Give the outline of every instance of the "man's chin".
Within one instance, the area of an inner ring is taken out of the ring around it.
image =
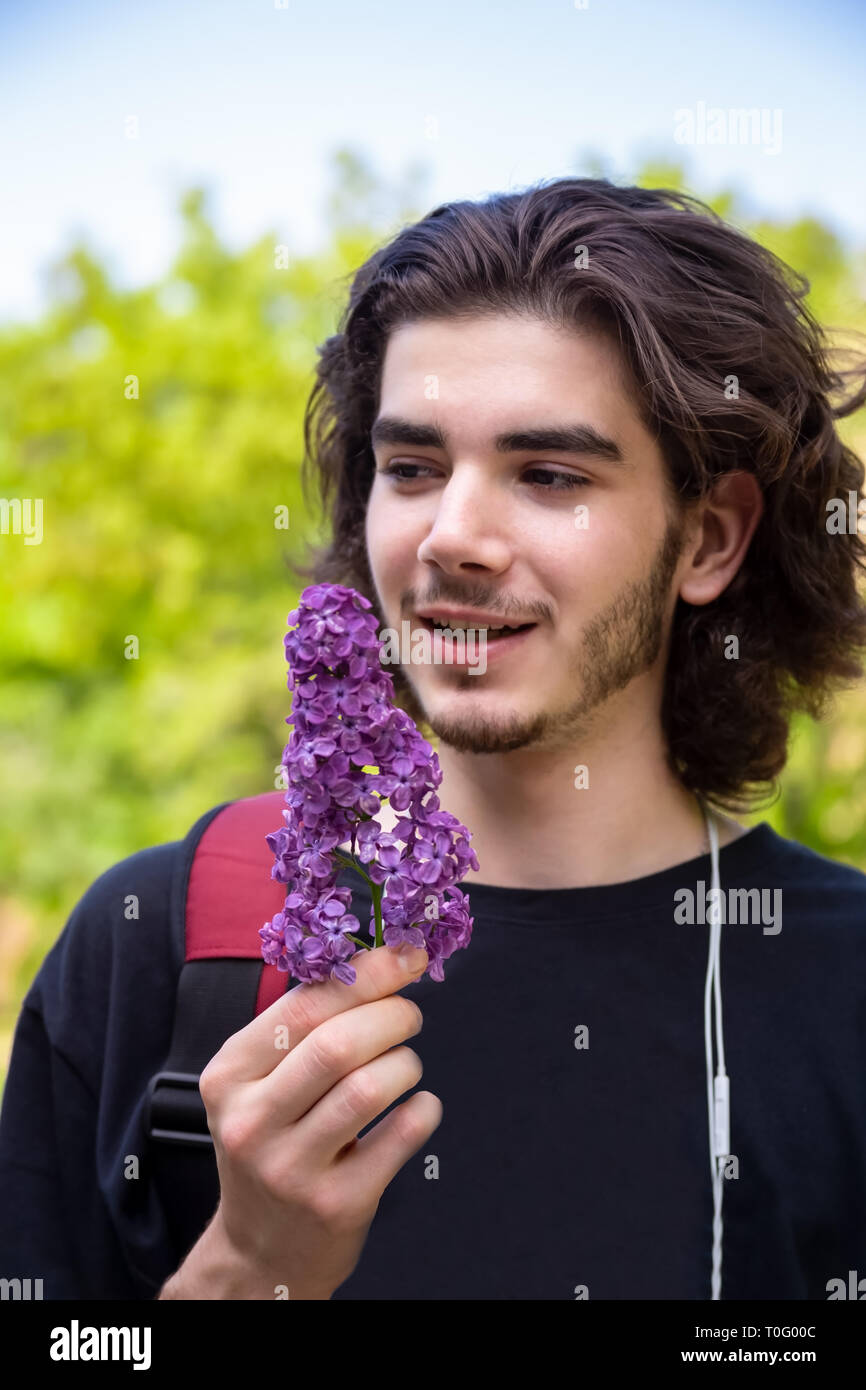
[[[443,706],[425,711],[425,720],[432,733],[444,744],[459,752],[486,754],[510,752],[538,743],[548,726],[548,716],[543,713],[521,715],[513,712],[503,713],[464,710],[460,712]]]

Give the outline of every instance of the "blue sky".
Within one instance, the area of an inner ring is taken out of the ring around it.
[[[663,6],[630,0],[525,0],[352,3],[341,0],[150,0],[132,5],[109,0],[3,0],[0,4],[0,132],[5,210],[0,222],[0,321],[32,318],[44,303],[41,269],[82,233],[124,284],[142,284],[164,273],[178,242],[177,196],[189,184],[205,183],[220,232],[232,246],[242,246],[272,226],[296,252],[312,249],[320,238],[332,152],[347,143],[366,156],[383,179],[397,181],[411,164],[425,165],[424,206],[586,171],[580,160],[591,150],[609,160],[613,176],[626,177],[649,154],[685,163],[693,192],[734,184],[757,211],[782,216],[817,212],[851,242],[866,245],[866,94],[866,8],[845,0],[816,5],[799,0],[675,0]],[[675,141],[676,113],[706,114],[753,107],[766,114],[763,137],[684,145]],[[137,116],[138,139],[126,138],[124,122]]]

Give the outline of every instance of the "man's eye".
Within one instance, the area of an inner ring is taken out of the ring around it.
[[[379,470],[382,474],[392,476],[401,481],[411,481],[418,475],[411,472],[411,470],[424,469],[425,465],[409,462],[392,462]],[[410,470],[408,474],[403,470]]]
[[[527,474],[539,474],[544,475],[554,480],[552,484],[536,483],[532,485],[542,490],[552,491],[557,490],[568,490],[575,487],[590,485],[590,479],[574,473],[540,467],[528,469]]]

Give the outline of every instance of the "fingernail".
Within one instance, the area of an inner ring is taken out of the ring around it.
[[[426,966],[428,959],[427,954],[424,948],[415,946],[410,943],[403,942],[397,953],[402,967],[409,973],[416,973]]]

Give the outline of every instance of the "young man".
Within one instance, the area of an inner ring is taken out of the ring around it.
[[[863,467],[835,433],[838,388],[818,329],[777,261],[689,198],[569,178],[482,202],[442,206],[376,253],[358,273],[340,330],[325,346],[307,416],[308,461],[331,515],[332,541],[309,573],[365,592],[384,627],[522,628],[486,639],[486,666],[410,663],[393,671],[402,703],[439,741],[441,804],[470,828],[480,869],[465,880],[475,924],[469,948],[450,957],[443,984],[424,976],[424,953],[408,976],[389,947],[356,956],[357,984],[298,985],[220,1047],[200,1079],[215,1149],[220,1203],[211,1221],[171,1222],[152,1188],[124,1180],[124,1163],[144,1150],[138,1096],[168,1052],[179,963],[165,924],[188,842],[149,850],[108,871],[84,896],[26,999],[14,1046],[1,1134],[4,1272],[45,1276],[47,1297],[410,1299],[826,1299],[866,1264],[866,983],[862,969],[866,876],[778,836],[765,821],[748,831],[720,810],[744,810],[784,767],[790,714],[798,705],[817,714],[831,689],[860,676],[866,612],[856,584],[865,549],[858,534],[827,529],[828,504],[862,487]],[[717,810],[721,1004],[730,1105],[729,1141],[710,1153],[706,1048],[710,802]],[[117,898],[130,891],[142,901],[142,924],[132,940],[118,922]],[[360,919],[369,905],[361,879],[347,869]],[[289,1026],[289,1051],[274,1049],[274,1027]]]

